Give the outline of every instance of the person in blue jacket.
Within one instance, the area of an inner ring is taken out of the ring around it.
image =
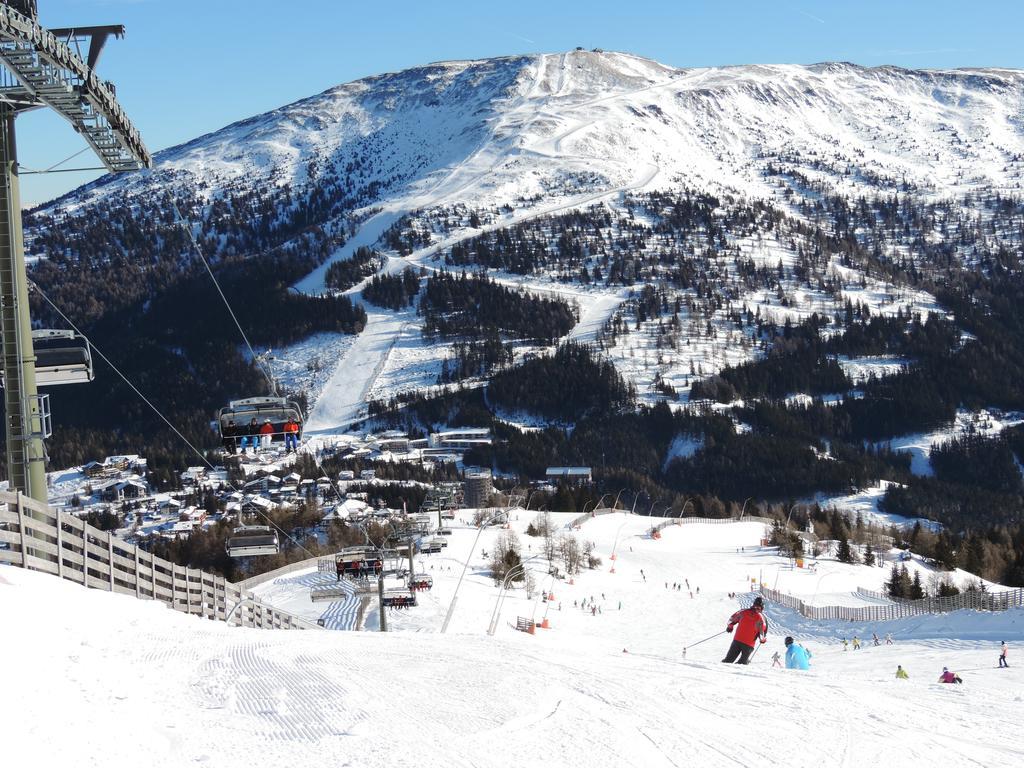
[[[809,670],[811,653],[801,645],[794,642],[794,640],[790,635],[785,638],[786,651],[785,662],[787,669]]]

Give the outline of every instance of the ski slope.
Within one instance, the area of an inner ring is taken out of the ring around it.
[[[1018,766],[1024,757],[1018,726],[1024,711],[1019,662],[1024,639],[1024,610],[994,615],[968,613],[903,620],[877,628],[807,621],[777,606],[769,606],[770,640],[747,667],[720,665],[729,636],[696,642],[721,631],[738,604],[727,593],[746,589],[752,576],[820,603],[879,582],[887,570],[820,561],[817,574],[788,570],[786,561],[757,546],[763,527],[757,523],[669,526],[658,542],[644,535],[652,519],[618,513],[589,520],[575,535],[593,541],[603,564],[568,581],[546,581],[540,539],[521,538],[523,554],[535,566],[539,586],[554,593],[554,601],[528,600],[520,587],[507,599],[494,638],[486,634],[496,594],[480,550],[491,550],[502,529],[487,528],[478,537],[465,512],[443,554],[418,557],[416,565],[434,576],[435,586],[413,610],[389,613],[392,632],[276,632],[234,628],[174,613],[155,603],[93,591],[41,574],[0,568],[0,611],[19,620],[5,623],[6,648],[17,649],[18,663],[7,665],[0,718],[17,726],[4,735],[9,764],[136,767],[143,752],[147,766],[263,766],[328,764],[370,766],[846,766],[886,764],[961,766]],[[814,654],[810,673],[772,668],[770,658],[790,631]],[[872,629],[893,634],[895,645],[844,652],[839,640],[857,633],[866,641]],[[466,557],[470,562],[448,634],[438,632]],[[512,629],[516,616],[543,618],[552,626],[532,636]],[[962,675],[964,686],[944,686],[935,682],[944,664]],[[998,641],[1010,642],[1010,670],[995,669]],[[511,524],[522,532],[535,514],[521,511]],[[585,598],[601,608],[598,614],[572,606]],[[909,670],[910,681],[894,680],[897,663]],[[687,580],[695,593],[670,588]],[[276,585],[278,600],[296,600]],[[376,627],[376,614],[369,612],[367,629]]]

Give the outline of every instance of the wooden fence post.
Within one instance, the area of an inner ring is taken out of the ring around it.
[[[55,511],[56,532],[57,544],[57,574],[59,578],[64,578],[63,565],[63,529],[60,517],[60,512]]]
[[[107,532],[108,556],[109,578],[109,591],[114,592],[114,559],[113,536],[112,531],[108,530]]]
[[[134,578],[136,598],[141,599],[141,582],[140,567],[139,548],[136,544],[133,548],[134,562]]]
[[[172,591],[171,600],[171,608],[178,611],[176,596],[176,569],[175,564],[171,561],[171,593]]]
[[[22,561],[22,566],[27,569],[29,568],[26,540],[25,519],[22,501],[22,495],[20,491],[16,491],[16,510],[18,517],[21,547]]]

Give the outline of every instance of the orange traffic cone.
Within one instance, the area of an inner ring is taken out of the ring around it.
[[[550,628],[549,620],[546,616],[542,621],[540,627],[546,629]]]

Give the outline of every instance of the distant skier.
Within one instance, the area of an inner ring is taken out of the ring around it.
[[[999,668],[1008,667],[1007,658],[1008,649],[1007,645],[1005,641],[1003,641],[1000,647]]]
[[[872,634],[873,642],[874,646],[879,646],[880,644],[880,639],[877,634],[873,632]]]
[[[893,643],[891,633],[886,633],[885,640],[886,645],[892,645]]]
[[[768,626],[763,614],[763,597],[757,596],[750,608],[735,612],[730,618],[726,631],[731,633],[736,626],[737,631],[722,663],[735,663],[748,664],[758,638],[762,644],[766,642]]]
[[[812,654],[800,644],[796,643],[792,637],[787,636],[785,639],[786,651],[786,668],[791,669],[808,670],[810,665],[810,659]]]
[[[843,650],[844,652],[848,651],[848,642],[844,637],[842,640]]]
[[[773,653],[772,660],[772,667],[782,667],[780,653],[777,651]]]
[[[962,683],[962,679],[953,672],[949,671],[947,667],[943,667],[943,672],[938,681],[941,683],[958,684]]]
[[[854,650],[859,650],[861,646],[861,643],[858,637],[854,636],[852,640],[852,645]]]
[[[903,669],[901,665],[898,665],[895,676],[898,679],[908,680],[909,678],[907,671]]]

